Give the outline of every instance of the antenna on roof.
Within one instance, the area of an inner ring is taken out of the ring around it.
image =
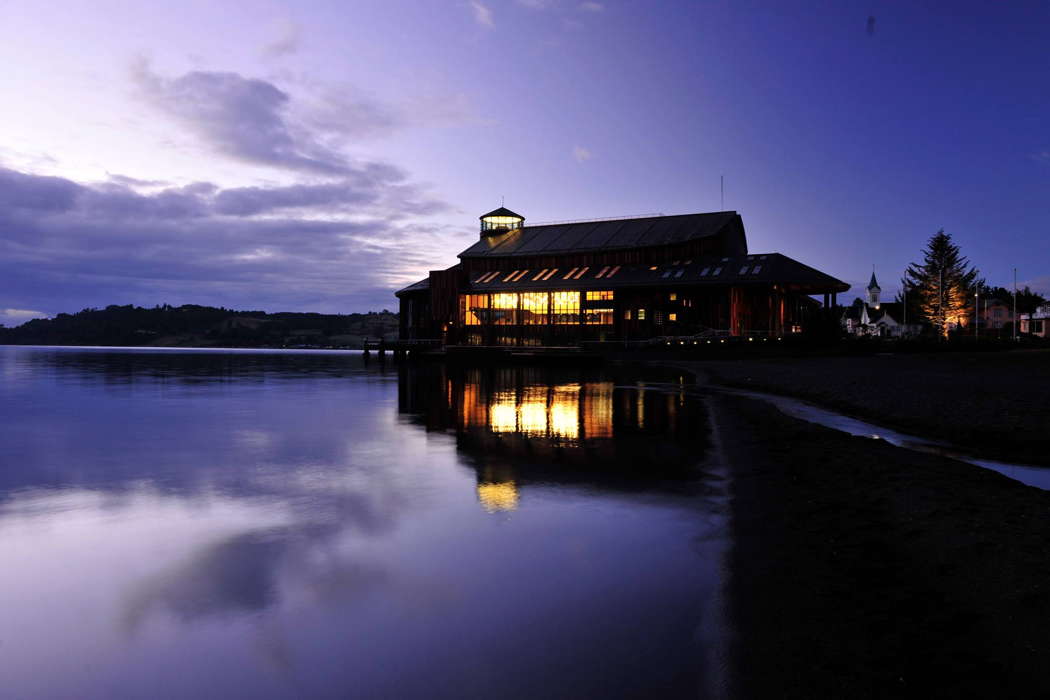
[[[501,195],[501,206],[502,208],[505,204],[504,197],[505,196]]]
[[[724,175],[720,175],[720,189],[721,199],[720,210],[723,211],[725,210],[724,205]]]

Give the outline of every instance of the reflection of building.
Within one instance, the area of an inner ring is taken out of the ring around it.
[[[688,474],[703,459],[708,443],[706,415],[700,402],[687,401],[684,384],[662,384],[659,388],[619,384],[601,370],[530,366],[465,368],[457,365],[405,363],[399,366],[399,411],[421,423],[427,430],[455,434],[457,449],[476,470],[476,495],[480,506],[493,513],[518,509],[523,488],[534,482],[579,483],[617,488],[635,488],[647,478],[676,479]]]
[[[708,334],[780,336],[804,329],[817,305],[808,295],[825,294],[825,306],[849,285],[778,253],[748,254],[742,219],[735,211],[534,226],[524,226],[524,217],[502,207],[481,217],[481,240],[459,254],[460,263],[446,270],[432,271],[428,278],[399,291],[402,339],[440,339],[454,345],[574,345],[582,341]]]
[[[612,407],[613,385],[612,381],[556,384],[536,384],[507,387],[495,390],[489,395],[483,395],[479,382],[466,382],[463,387],[460,405],[454,408],[459,418],[459,426],[463,431],[481,427],[495,434],[512,433],[528,437],[564,441],[612,437]]]
[[[515,482],[511,480],[503,482],[479,482],[477,486],[478,499],[482,506],[489,512],[494,512],[515,510],[518,505],[518,492]]]

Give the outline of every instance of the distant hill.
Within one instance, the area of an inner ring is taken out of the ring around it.
[[[398,333],[398,315],[389,311],[348,314],[243,311],[195,305],[144,307],[111,305],[103,309],[88,308],[73,314],[60,314],[52,319],[35,319],[13,328],[0,327],[0,344],[143,346],[211,347],[259,347],[360,348],[364,337],[394,339]]]

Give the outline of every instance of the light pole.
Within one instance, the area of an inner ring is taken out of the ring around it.
[[[1015,343],[1017,341],[1018,333],[1017,304],[1017,270],[1016,266],[1013,270],[1014,280],[1013,311],[1013,339]]]
[[[976,291],[975,294],[975,335],[975,342],[979,337],[979,291]]]

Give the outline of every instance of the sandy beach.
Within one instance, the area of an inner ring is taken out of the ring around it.
[[[1050,537],[1050,494],[976,466],[847,435],[787,417],[764,402],[716,394],[718,426],[733,476],[732,517],[735,547],[731,560],[731,604],[738,631],[734,696],[755,698],[1042,697],[1050,696],[1050,677],[1045,672],[1050,656]]]

